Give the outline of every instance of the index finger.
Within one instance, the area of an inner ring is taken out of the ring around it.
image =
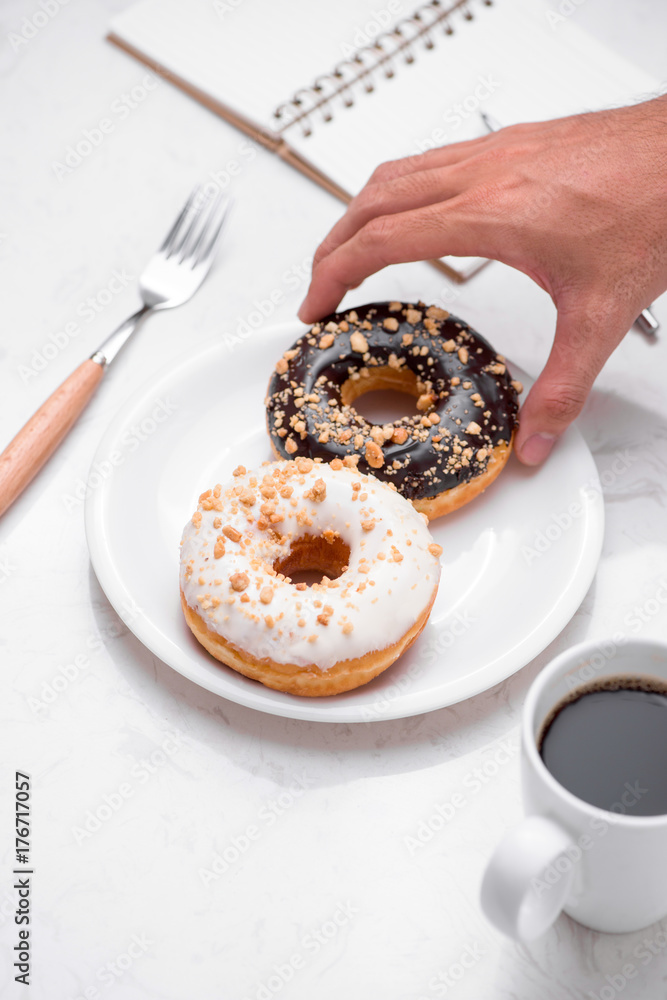
[[[374,218],[315,266],[307,295],[298,312],[299,318],[304,322],[310,323],[335,310],[347,291],[361,283],[365,278],[390,264],[433,258],[448,254],[463,256],[479,254],[489,256],[486,236],[472,221],[462,207],[462,201],[460,196],[443,203],[401,213]]]

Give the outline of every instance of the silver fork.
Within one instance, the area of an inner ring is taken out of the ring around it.
[[[144,305],[112,333],[89,359],[81,364],[45,402],[23,427],[0,455],[0,516],[13,503],[62,441],[90,400],[105,371],[145,317],[153,312],[178,306],[189,300],[203,282],[210,268],[219,238],[231,201],[227,196],[207,194],[203,186],[196,186],[160,248],[150,260],[139,280],[139,290]]]

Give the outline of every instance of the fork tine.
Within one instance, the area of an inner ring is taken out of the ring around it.
[[[176,239],[179,234],[186,219],[191,211],[197,197],[202,189],[202,185],[198,184],[191,192],[184,206],[166,237],[160,247],[158,252],[163,252],[169,254],[173,249]]]
[[[186,261],[191,255],[193,246],[197,241],[202,228],[210,214],[211,206],[217,200],[217,196],[209,191],[203,195],[196,208],[196,213],[193,217],[186,231],[183,232],[182,237],[178,240],[173,252],[178,258],[179,263]]]
[[[221,198],[222,208],[216,221],[214,224],[215,213],[212,212],[206,227],[193,251],[193,268],[210,264],[220,235],[233,201],[228,195]]]
[[[191,265],[193,269],[202,264],[207,262],[212,255],[233,199],[220,193],[213,204],[200,234],[190,253]]]

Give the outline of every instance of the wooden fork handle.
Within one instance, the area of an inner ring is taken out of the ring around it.
[[[0,517],[22,492],[56,449],[87,405],[104,374],[104,366],[89,359],[81,364],[52,394],[17,434],[0,456]]]

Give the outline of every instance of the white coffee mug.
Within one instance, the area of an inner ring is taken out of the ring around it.
[[[546,931],[562,911],[580,923],[597,931],[626,932],[640,930],[667,915],[667,815],[631,815],[633,789],[627,789],[610,811],[591,805],[565,789],[547,769],[538,751],[538,742],[545,722],[552,710],[578,687],[612,675],[639,675],[667,682],[667,644],[650,640],[629,639],[618,632],[612,641],[583,643],[561,654],[539,674],[529,690],[523,711],[521,741],[522,787],[526,819],[502,838],[489,863],[482,882],[481,903],[485,915],[499,930],[516,939],[528,942]]]

